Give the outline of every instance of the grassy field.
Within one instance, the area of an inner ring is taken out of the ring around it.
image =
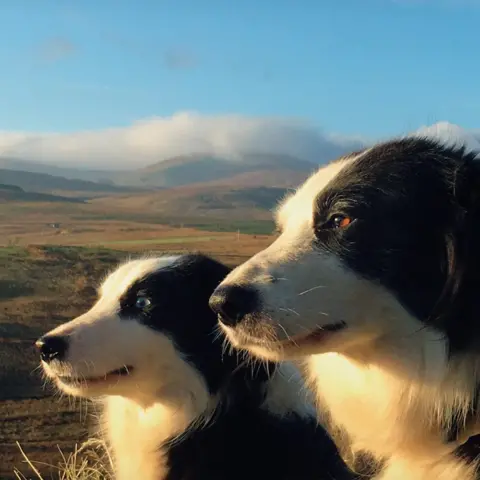
[[[59,448],[67,455],[86,438],[89,415],[93,413],[86,405],[53,396],[50,388],[43,386],[38,370],[38,358],[33,346],[34,341],[47,330],[76,316],[86,309],[92,302],[99,279],[121,259],[153,251],[161,253],[200,250],[232,265],[238,264],[272,241],[268,235],[249,235],[244,233],[201,230],[193,228],[149,223],[143,218],[135,222],[130,218],[94,218],[74,207],[56,209],[50,205],[46,208],[18,205],[9,208],[4,203],[0,207],[0,461],[0,480],[14,478],[13,471],[16,466],[27,478],[37,478],[24,462],[16,441],[20,443],[25,452],[36,464],[41,474],[58,478],[58,474],[44,463],[57,464],[62,461]],[[47,225],[51,222],[59,222],[58,229]]]
[[[218,218],[210,215],[190,217],[188,216],[174,217],[169,214],[155,213],[154,209],[132,202],[129,209],[120,209],[117,200],[111,198],[103,202],[81,204],[0,202],[0,245],[58,244],[69,245],[99,245],[105,242],[119,240],[131,240],[138,241],[159,238],[171,237],[212,236],[222,239],[237,233],[248,235],[270,235],[274,228],[271,220],[252,217],[237,218],[233,215]],[[51,227],[55,223],[59,228]]]

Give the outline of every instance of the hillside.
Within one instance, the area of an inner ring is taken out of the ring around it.
[[[0,183],[7,184],[20,187],[24,190],[45,193],[49,193],[53,191],[74,191],[104,193],[113,193],[134,191],[133,189],[124,187],[75,179],[70,179],[63,177],[42,173],[38,173],[26,171],[4,169],[0,169]]]
[[[108,197],[91,200],[92,208],[99,209],[114,209],[123,214],[141,212],[146,212],[150,215],[167,223],[169,219],[175,218],[179,222],[195,219],[199,221],[216,220],[230,221],[241,220],[260,220],[271,221],[271,210],[285,194],[289,188],[281,187],[274,187],[254,186],[242,188],[222,185],[209,186],[202,184],[196,184],[141,194],[116,196],[114,202]]]
[[[22,159],[3,157],[0,156],[0,169],[20,171],[28,172],[51,175],[68,179],[72,179],[83,180],[91,182],[109,183],[113,182],[110,177],[112,173],[111,171],[82,169],[78,169],[69,167],[61,167],[38,162],[33,162]]]
[[[47,177],[43,177],[42,191],[66,193],[73,190],[83,192],[122,192],[121,186],[148,189],[168,188],[199,184],[206,186],[230,186],[238,188],[258,186],[287,188],[295,186],[302,182],[306,176],[321,165],[351,150],[354,146],[333,145],[325,145],[316,152],[305,154],[311,161],[303,160],[294,156],[279,153],[243,152],[228,157],[205,152],[199,152],[168,158],[158,158],[158,162],[148,165],[142,164],[142,159],[131,158],[132,169],[126,170],[93,170],[63,166],[57,166],[34,162],[24,159],[0,157],[0,183],[8,183],[21,186],[27,190],[38,190],[38,181],[32,188],[24,178],[18,180],[4,177],[7,171],[16,176],[21,172],[58,177],[53,187],[51,178],[47,183]],[[447,122],[440,122],[433,125],[423,127],[410,134],[424,135],[437,138],[443,141],[462,141],[470,147],[480,151],[480,130],[469,130]],[[67,180],[88,182],[81,185],[64,184]],[[354,147],[361,148],[362,144]]]
[[[219,183],[237,184],[241,186],[244,179],[241,175],[252,174],[258,177],[259,173],[269,172],[271,173],[282,172],[282,183],[290,185],[295,182],[299,172],[308,173],[316,168],[316,164],[285,155],[249,154],[243,155],[239,158],[229,159],[207,155],[194,154],[168,159],[135,171],[114,174],[112,178],[117,184],[130,185],[138,185],[154,187],[174,187],[192,184],[210,182],[215,181]],[[262,175],[262,185],[267,186],[276,186],[271,183],[270,175]],[[291,175],[292,180],[286,180]]]
[[[250,188],[255,187],[280,188],[293,188],[301,184],[309,176],[310,172],[304,171],[296,171],[281,169],[277,170],[261,170],[237,174],[230,177],[190,185],[198,189],[212,187]]]
[[[293,186],[301,182],[317,165],[313,163],[286,155],[248,153],[234,158],[226,158],[204,154],[194,154],[174,157],[137,169],[126,171],[92,171],[58,167],[16,159],[0,158],[0,181],[20,186],[28,190],[57,191],[65,192],[71,190],[86,192],[126,191],[125,187],[136,188],[169,188],[193,184],[215,182],[222,185],[243,186]],[[32,174],[27,177],[26,172]]]
[[[34,192],[28,192],[23,190],[22,188],[15,185],[0,184],[0,202],[4,201],[31,202],[59,202],[80,203],[84,203],[84,200],[73,197],[67,197],[56,195]]]

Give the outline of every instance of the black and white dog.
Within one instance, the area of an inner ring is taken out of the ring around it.
[[[320,169],[278,207],[276,218],[280,236],[267,248],[230,273],[209,301],[213,309],[219,313],[222,327],[234,345],[267,360],[304,359],[306,371],[328,420],[353,452],[369,451],[384,466],[376,478],[387,480],[469,480],[477,478],[478,462],[461,458],[457,447],[479,430],[480,340],[480,166],[474,152],[426,138],[408,137],[383,143],[340,159]]]
[[[37,341],[45,374],[54,381],[60,390],[77,397],[103,398],[104,408],[102,418],[107,442],[112,452],[117,480],[246,480],[291,480],[352,479],[353,475],[342,461],[331,438],[317,424],[315,409],[308,403],[299,372],[288,362],[278,367],[268,363],[248,364],[235,352],[224,352],[225,339],[218,327],[216,315],[208,307],[208,298],[230,269],[207,256],[190,254],[181,256],[149,258],[129,261],[109,275],[100,287],[98,300],[89,311],[72,321],[58,327]]]

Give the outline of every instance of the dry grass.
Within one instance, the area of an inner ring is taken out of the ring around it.
[[[189,227],[211,232],[235,232],[239,230],[247,234],[267,234],[272,232],[273,226],[269,209],[258,209],[253,205],[243,204],[236,207],[232,205],[224,209],[210,205],[210,194],[197,192],[198,198],[179,196],[174,188],[147,195],[143,194],[125,195],[93,199],[83,204],[34,202],[30,203],[12,202],[0,202],[0,245],[8,242],[34,243],[51,243],[54,237],[67,237],[81,233],[94,235],[100,233],[99,240],[107,240],[108,232],[116,229],[121,223],[125,229],[132,227],[156,235],[158,230],[164,231],[172,228]],[[53,223],[60,223],[60,229],[52,229],[47,225]],[[64,239],[55,243],[72,244]],[[136,239],[142,238],[137,234]]]
[[[59,453],[62,459],[58,465],[45,464],[44,462],[36,462],[30,459],[22,448],[18,441],[17,444],[24,462],[35,476],[33,477],[38,480],[46,480],[46,477],[40,472],[40,468],[47,467],[55,472],[55,477],[59,480],[107,480],[115,478],[111,473],[113,469],[112,460],[103,441],[95,439],[90,439],[79,446],[76,444],[73,452],[67,455],[59,448]],[[14,472],[15,478],[21,480],[29,480],[32,478],[27,476],[15,467]]]
[[[68,245],[73,246],[104,247],[124,250],[155,249],[201,248],[213,251],[226,245],[231,245],[233,253],[240,251],[244,254],[244,248],[257,245],[259,241],[268,241],[269,236],[255,231],[258,227],[261,231],[271,229],[271,224],[264,225],[255,221],[246,221],[238,222],[216,221],[206,218],[198,217],[194,220],[190,219],[167,219],[157,215],[143,212],[127,211],[107,213],[97,206],[89,205],[78,210],[69,209],[65,211],[47,208],[43,205],[17,205],[9,210],[5,205],[0,203],[0,246],[9,247],[35,245]],[[60,223],[60,228],[53,228],[48,225],[52,222]],[[195,223],[200,229],[188,226]],[[161,224],[162,220],[171,224]],[[88,207],[88,211],[83,210]]]

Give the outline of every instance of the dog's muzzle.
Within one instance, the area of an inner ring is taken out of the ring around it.
[[[222,286],[216,289],[210,298],[209,303],[210,308],[218,315],[220,322],[229,327],[234,327],[241,323],[247,315],[252,314],[259,311],[261,304],[258,292],[257,290],[249,287],[235,285],[230,286]]]

